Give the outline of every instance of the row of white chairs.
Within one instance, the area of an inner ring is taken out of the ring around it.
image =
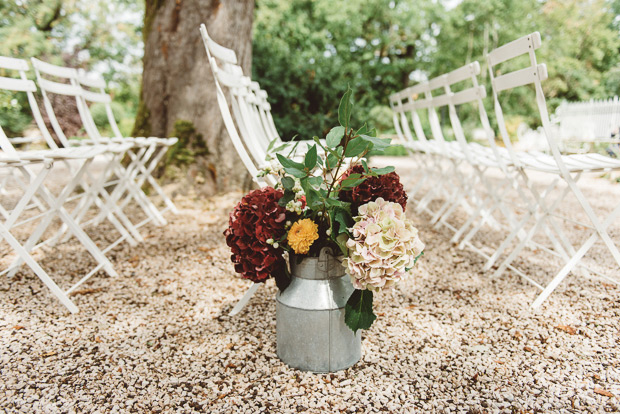
[[[238,65],[238,61],[235,51],[225,47],[214,41],[209,35],[205,25],[201,24],[200,31],[208,58],[216,89],[217,102],[232,144],[254,182],[260,187],[276,185],[276,176],[269,174],[259,174],[276,152],[288,150],[290,157],[296,151],[295,144],[284,143],[278,135],[271,113],[271,107],[267,100],[267,92],[261,89],[259,84],[243,74],[242,68]],[[260,284],[252,283],[244,295],[232,309],[229,315],[234,316],[243,309],[260,286]]]
[[[274,159],[277,153],[292,159],[301,160],[308,149],[315,142],[307,140],[284,142],[279,136],[274,123],[268,98],[267,92],[260,88],[259,84],[244,74],[239,64],[235,51],[219,44],[209,36],[206,26],[202,23],[200,30],[212,73],[216,89],[218,105],[232,144],[243,163],[255,182],[259,187],[272,186],[278,182],[276,176],[271,174],[259,174],[263,168],[270,165],[269,161]],[[246,293],[231,310],[230,314],[235,315],[243,309],[260,285],[253,283],[248,289]],[[320,146],[316,149],[320,155],[324,152]],[[325,140],[321,138],[321,144],[325,146]]]
[[[0,236],[11,248],[13,255],[3,257],[3,269],[0,274],[14,275],[23,263],[27,264],[69,311],[77,312],[78,308],[68,296],[99,270],[103,269],[114,278],[117,274],[106,254],[124,240],[132,246],[144,239],[138,229],[150,221],[160,226],[167,223],[163,215],[166,211],[178,212],[174,204],[153,178],[152,173],[168,148],[177,142],[177,138],[124,138],[120,132],[111,108],[111,98],[105,91],[106,85],[102,78],[73,69],[54,65],[32,58],[37,84],[29,79],[30,70],[27,60],[0,57],[0,89],[12,94],[25,93],[37,128],[47,149],[25,151],[17,149],[0,127],[0,229]],[[50,274],[43,269],[33,255],[35,250],[44,246],[53,246],[66,240],[73,235],[96,261],[97,265],[68,289],[61,289]],[[60,125],[51,98],[53,94],[73,97],[88,140],[69,140]],[[118,238],[103,249],[88,236],[86,229],[99,226],[107,220],[118,234]],[[90,111],[90,104],[97,102],[104,105],[110,126],[115,136],[109,139],[101,135]],[[46,126],[35,97],[38,90],[41,94],[44,106],[53,130],[62,147],[59,147]],[[146,182],[161,198],[164,207],[158,208],[141,188]],[[142,211],[144,219],[139,222],[131,221],[137,210]],[[51,227],[53,221],[59,219],[62,226],[55,229]],[[20,231],[19,227],[27,224],[29,230]],[[54,168],[60,171],[50,175]]]
[[[597,274],[617,284],[620,267],[620,252],[606,230],[620,213],[620,202],[606,218],[598,215],[577,183],[585,173],[620,170],[620,161],[597,154],[562,155],[549,119],[542,83],[547,77],[546,64],[538,64],[535,51],[541,46],[541,35],[536,32],[495,49],[486,56],[495,115],[503,146],[498,146],[484,104],[487,89],[479,84],[480,64],[475,62],[438,77],[405,89],[390,96],[396,130],[422,168],[410,195],[415,200],[418,212],[426,211],[437,227],[444,226],[454,233],[451,241],[461,248],[468,247],[486,260],[485,271],[495,267],[494,278],[509,269],[542,290],[531,306],[538,308],[568,274],[578,267],[581,274]],[[536,105],[550,153],[515,151],[506,127],[502,105],[512,89],[529,86],[534,88]],[[526,246],[558,257],[561,266],[550,282],[544,283],[515,265],[515,261]],[[469,141],[459,118],[462,106],[477,106],[478,118],[488,140],[485,146]],[[610,274],[586,265],[581,259],[597,240],[601,240],[617,265]],[[570,193],[574,196],[587,222],[575,220],[577,213],[568,218],[558,213],[558,208]],[[566,227],[576,224],[589,228],[592,234],[578,246],[574,246]],[[503,232],[502,243],[490,244],[483,236],[474,244],[474,238],[485,225]],[[439,113],[447,107],[449,122],[455,141],[446,140]],[[535,179],[541,172],[546,179],[544,190],[540,191]],[[528,62],[516,71],[510,68],[526,58]],[[457,212],[465,215],[466,219],[456,220]]]

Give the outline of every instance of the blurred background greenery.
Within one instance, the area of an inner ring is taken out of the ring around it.
[[[337,102],[349,83],[356,91],[356,122],[367,122],[385,134],[393,133],[387,97],[395,91],[477,60],[482,64],[482,82],[488,85],[483,55],[497,46],[534,31],[540,31],[544,39],[538,60],[548,63],[549,79],[543,84],[552,111],[562,100],[582,100],[611,97],[620,94],[620,0],[363,0],[257,0],[254,25],[253,76],[268,93],[277,127],[284,140],[297,135],[305,139],[324,134],[337,122]],[[125,0],[0,0],[0,55],[26,58],[33,56],[52,62],[101,72],[109,84],[115,103],[114,110],[123,133],[129,134],[133,126],[139,94],[142,50],[143,1]],[[0,93],[0,124],[11,135],[21,134],[31,122],[26,102]],[[534,99],[523,99],[530,91],[520,87],[508,97],[509,124],[515,129],[521,121],[534,126]],[[104,109],[93,107],[95,120],[104,130],[107,126]],[[476,122],[475,108],[462,108],[465,124]]]

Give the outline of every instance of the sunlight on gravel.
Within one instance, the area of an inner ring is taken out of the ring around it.
[[[424,221],[429,218],[408,213],[418,227],[427,249],[413,276],[393,290],[376,296],[377,322],[362,336],[362,360],[351,368],[334,374],[310,374],[288,368],[276,357],[275,310],[275,285],[271,281],[261,288],[239,315],[229,318],[228,313],[250,284],[236,277],[222,233],[227,226],[228,213],[243,194],[238,191],[209,199],[175,198],[180,215],[167,215],[170,224],[163,227],[147,226],[143,231],[146,240],[135,248],[123,243],[109,255],[120,277],[113,279],[100,271],[72,296],[81,312],[71,316],[26,267],[13,278],[0,277],[0,407],[8,412],[40,413],[73,412],[311,412],[394,412],[595,412],[620,410],[620,287],[594,279],[570,276],[536,313],[529,307],[538,291],[516,276],[508,275],[492,280],[482,270],[483,260],[472,253],[452,247],[448,230],[435,230]],[[46,248],[41,262],[65,286],[79,278],[82,258],[63,253],[74,241],[53,249]],[[531,251],[519,261],[538,273]],[[403,163],[396,170],[405,178],[409,167]],[[610,183],[600,179],[600,185],[611,187]]]

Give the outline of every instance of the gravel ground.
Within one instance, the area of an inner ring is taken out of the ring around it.
[[[29,270],[21,270],[14,278],[0,277],[0,411],[32,413],[81,412],[397,412],[531,413],[536,412],[620,412],[620,287],[594,279],[570,276],[537,312],[529,307],[538,290],[512,274],[492,280],[482,270],[483,260],[471,252],[459,250],[449,243],[450,231],[436,230],[409,210],[428,248],[415,274],[392,291],[376,295],[377,322],[362,336],[362,360],[350,369],[332,374],[309,374],[286,367],[276,356],[275,309],[275,285],[271,282],[259,290],[244,310],[234,318],[227,315],[249,284],[235,277],[222,233],[227,224],[227,214],[243,194],[235,192],[209,199],[176,198],[180,213],[165,227],[146,227],[146,241],[133,249],[124,243],[109,255],[120,276],[113,279],[99,272],[72,296],[81,312],[71,316]],[[66,286],[78,278],[82,264],[71,243],[47,250],[41,262]],[[598,204],[604,209],[615,204],[620,186],[600,179],[595,182]],[[527,252],[519,263],[539,270],[536,252]],[[410,171],[405,163],[397,169],[404,178]],[[479,237],[497,237],[489,229]]]

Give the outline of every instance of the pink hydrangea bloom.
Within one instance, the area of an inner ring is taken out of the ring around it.
[[[413,267],[415,259],[424,249],[424,245],[419,238],[417,229],[413,226],[413,222],[406,218],[402,206],[397,203],[386,201],[382,197],[359,207],[359,215],[354,218],[355,223],[351,230],[353,237],[346,242],[349,253],[343,264],[347,267],[353,285],[357,289],[379,290],[389,288],[406,276],[407,271]]]

